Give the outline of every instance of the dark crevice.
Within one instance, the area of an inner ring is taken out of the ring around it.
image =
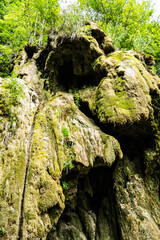
[[[24,73],[22,74],[18,74],[17,78],[23,79],[24,76],[28,76],[28,74]]]
[[[81,89],[87,86],[94,85],[98,85],[100,81],[105,73],[103,70],[102,73],[97,73],[92,70],[91,66],[92,65],[88,63],[83,54],[72,52],[70,51],[66,54],[62,54],[61,58],[59,58],[59,54],[56,59],[55,55],[49,58],[53,57],[52,62],[53,62],[51,66],[48,64],[48,68],[45,68],[45,72],[42,71],[42,73],[43,77],[47,77],[47,80],[45,81],[44,88],[45,90],[49,90],[52,92],[58,91],[73,92],[78,89]],[[38,64],[42,64],[40,63],[38,62]]]
[[[38,51],[38,50],[37,46],[27,44],[25,47],[25,52],[26,52],[29,59],[31,59],[33,57],[34,53],[37,53]]]
[[[20,209],[19,226],[18,236],[18,240],[22,240],[23,238],[23,231],[24,215],[24,208],[25,198],[25,194],[27,183],[28,170],[30,162],[30,151],[32,143],[32,140],[34,132],[34,128],[36,120],[37,115],[41,109],[42,107],[42,106],[40,103],[36,111],[34,116],[33,121],[29,135],[29,142],[26,158],[26,166],[24,182],[23,187],[24,185],[23,189],[21,203]]]
[[[57,215],[61,209],[59,205],[59,203],[57,203],[57,204],[50,208],[49,208],[47,212],[48,212],[51,222],[54,222],[56,217],[57,217]]]
[[[94,73],[89,73],[85,75],[79,74],[75,74],[73,69],[74,69],[72,58],[72,56],[65,56],[63,61],[64,61],[62,66],[59,66],[58,71],[58,77],[57,79],[58,83],[63,89],[64,90],[68,92],[70,91],[74,91],[76,89],[81,89],[85,86],[96,85],[98,84],[100,80],[97,80],[100,78]],[[80,67],[83,68],[83,66]],[[82,72],[84,71],[82,70],[81,70]]]
[[[70,91],[68,90],[72,87],[74,88],[76,85],[76,81],[73,71],[73,63],[71,59],[66,60],[62,66],[59,66],[59,70],[58,79],[59,84],[63,86],[65,91]]]
[[[108,233],[111,238],[115,240],[121,240],[122,238],[121,231],[118,222],[118,217],[115,198],[114,194],[113,183],[113,173],[115,168],[115,164],[111,167],[96,167],[92,169],[85,175],[80,175],[76,172],[70,172],[67,177],[65,175],[65,180],[68,184],[68,190],[64,191],[66,199],[66,205],[64,213],[62,214],[56,227],[56,231],[57,232],[53,231],[49,234],[47,239],[58,239],[60,240],[65,238],[68,239],[73,239],[73,230],[76,225],[74,226],[75,221],[73,216],[77,216],[80,222],[79,230],[85,235],[88,240],[92,240],[101,239],[101,235],[103,231],[101,228],[101,218],[105,217],[106,221],[105,224],[108,229]],[[78,181],[77,192],[75,197],[76,201],[76,206],[73,207],[73,200],[67,201],[69,197],[69,192],[75,187],[71,184]],[[90,216],[95,223],[95,229],[93,233],[88,227],[89,223],[84,216],[84,212]],[[56,235],[58,238],[52,237]],[[94,233],[95,237],[93,238]]]
[[[98,216],[100,209],[104,207],[103,204],[104,198],[106,198],[108,202],[108,209],[109,213],[107,212],[106,218],[108,222],[110,229],[110,235],[114,238],[112,239],[118,240],[122,239],[121,237],[121,233],[118,221],[116,209],[116,205],[114,193],[113,188],[113,174],[115,166],[115,164],[114,163],[112,167],[101,167],[95,168],[90,171],[88,175],[90,180],[90,183],[93,189],[93,196],[91,199],[91,205],[93,210],[96,214]]]
[[[46,73],[44,69],[45,69],[46,60],[48,56],[48,55],[51,50],[50,46],[48,46],[41,51],[39,56],[36,60],[37,66],[40,72],[41,70],[42,74],[43,75],[47,74]]]

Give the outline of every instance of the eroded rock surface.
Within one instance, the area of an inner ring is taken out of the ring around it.
[[[47,47],[40,51],[34,46],[27,45],[17,58],[13,73],[13,77],[9,79],[0,79],[0,212],[0,233],[1,239],[16,239],[91,240],[144,240],[148,239],[155,240],[160,239],[160,208],[159,193],[160,155],[160,129],[159,125],[160,107],[160,80],[152,71],[151,67],[154,63],[153,57],[138,54],[133,51],[116,51],[111,40],[96,24],[89,22],[74,34],[68,35],[51,30],[49,35]]]

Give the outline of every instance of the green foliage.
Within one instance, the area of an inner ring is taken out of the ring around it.
[[[66,128],[62,128],[61,131],[64,137],[67,138],[68,138],[69,134],[69,130]]]
[[[17,52],[20,48],[27,44],[34,44],[40,46],[46,43],[47,40],[48,30],[55,27],[59,30],[67,34],[77,34],[77,29],[83,25],[86,20],[91,20],[96,21],[109,37],[111,37],[115,46],[120,49],[130,49],[132,48],[137,51],[144,52],[152,54],[157,62],[160,60],[160,47],[159,49],[160,42],[160,24],[159,19],[153,20],[152,17],[153,11],[152,0],[88,0],[86,1],[82,0],[78,0],[75,5],[70,5],[60,10],[60,8],[58,0],[17,0],[13,1],[9,0],[1,0],[0,5],[0,76],[4,77],[8,76],[9,71],[8,70],[9,63],[12,52]],[[157,72],[159,71],[159,67],[157,65]]]
[[[5,11],[6,0],[1,0],[0,5],[0,19],[2,19],[4,15]]]
[[[75,166],[74,165],[73,162],[71,161],[73,160],[68,160],[64,161],[63,165],[63,169],[68,169],[66,170],[71,169]]]
[[[68,184],[64,181],[62,181],[62,187],[64,190],[68,190]]]
[[[64,127],[64,128],[61,129],[61,131],[65,139],[64,139],[63,143],[64,145],[65,159],[63,163],[63,170],[67,171],[66,172],[67,175],[68,173],[68,171],[74,167],[73,161],[75,160],[75,154],[73,146],[74,144],[73,142],[69,140],[69,131],[68,129]]]
[[[7,77],[8,75],[8,70],[10,61],[10,57],[12,52],[11,48],[9,46],[1,45],[0,43],[0,77]]]
[[[27,43],[31,44],[36,43],[40,46],[43,42],[43,39],[47,38],[48,29],[54,26],[56,20],[58,16],[59,10],[58,1],[56,0],[15,0],[17,1],[12,1],[7,4],[6,9],[6,13],[4,17],[0,22],[0,30],[4,31],[0,31],[0,35],[2,38],[2,42],[6,40],[12,48],[22,46]]]
[[[138,36],[141,32],[146,30],[146,24],[150,22],[150,18],[152,15],[153,11],[151,7],[150,1],[146,0],[147,1],[127,0],[107,0],[109,1],[103,0],[87,0],[89,6],[93,9],[95,13],[96,19],[109,36],[115,40],[117,47],[124,48],[132,48],[135,35]],[[84,1],[82,0],[80,4],[84,4]]]
[[[19,79],[13,78],[5,78],[7,79],[3,79],[3,82],[1,86],[0,101],[0,108],[3,113],[3,115],[9,118],[10,126],[12,127],[14,123],[17,119],[17,105],[20,104],[22,99],[24,98],[25,94],[23,89],[25,86]]]
[[[122,24],[126,29],[129,25],[130,30],[133,24],[137,23],[138,25],[138,29],[140,25],[149,20],[153,12],[153,10],[151,6],[151,1],[149,0],[141,0],[143,1],[132,0],[88,0],[86,5],[86,1],[82,0],[78,0],[84,8],[84,5],[86,8],[91,7],[92,11],[94,10],[94,17],[95,19],[103,21],[104,24],[112,23],[114,26]]]
[[[5,96],[5,101],[6,105],[14,105],[14,106],[19,104],[22,98],[24,98],[24,90],[23,92],[24,85],[21,81],[16,78],[6,78],[8,79],[4,79],[2,86],[3,87],[6,89]]]
[[[5,235],[5,231],[4,227],[1,227],[0,231],[0,235],[3,236]]]
[[[160,57],[160,47],[159,49],[160,41],[160,31],[157,29],[160,29],[160,24],[159,19],[153,20],[153,6],[151,0],[143,0],[139,1],[135,0],[90,0],[86,1],[80,0],[79,1],[82,7],[88,11],[91,19],[97,22],[107,35],[113,39],[113,43],[117,48],[122,49],[133,49],[139,52],[149,53],[153,55],[158,64]],[[157,73],[159,69],[157,65]]]
[[[80,5],[76,3],[76,5],[73,4],[61,10],[58,21],[57,20],[56,25],[58,29],[58,30],[62,31],[67,34],[71,34],[76,33],[79,28],[84,25],[84,23],[89,16],[83,10],[83,8],[80,8]]]
[[[48,29],[53,28],[58,18],[59,11],[59,7],[58,0],[16,0],[14,1],[3,1],[0,4],[0,76],[8,76],[8,70],[9,60],[12,52],[17,52],[21,46],[22,47],[27,44],[35,44],[40,46],[46,42],[48,34]]]
[[[74,101],[77,107],[79,108],[80,106],[80,94],[78,93],[77,92],[74,96]]]

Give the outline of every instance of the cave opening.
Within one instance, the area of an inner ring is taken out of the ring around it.
[[[118,223],[117,216],[116,207],[116,203],[114,195],[113,184],[113,173],[115,166],[109,167],[103,166],[101,167],[95,167],[91,169],[88,173],[84,175],[80,173],[79,178],[72,179],[78,174],[71,171],[65,176],[65,180],[68,184],[68,189],[64,191],[65,196],[68,202],[63,213],[56,227],[56,231],[49,234],[47,239],[58,239],[60,240],[65,238],[67,239],[74,240],[74,236],[79,236],[77,240],[84,239],[83,236],[88,240],[99,239],[107,239],[108,235],[112,239],[117,240],[121,240],[121,234]],[[73,198],[73,193],[77,195]],[[70,198],[73,200],[68,201],[68,198]],[[81,239],[80,235],[83,237]]]
[[[34,53],[37,53],[38,51],[38,50],[37,46],[27,44],[25,47],[25,52],[26,52],[29,59],[31,59],[33,57]]]
[[[69,58],[65,60],[62,66],[59,66],[59,71],[58,82],[64,87],[65,91],[67,91],[68,92],[70,88],[75,88],[76,86],[76,77],[73,72],[73,63],[71,57],[69,57]]]
[[[115,166],[114,163],[112,167],[101,166],[103,167],[96,167],[90,170],[88,174],[79,180],[77,196],[77,203],[78,201],[77,209],[78,213],[81,218],[81,222],[84,223],[86,219],[82,215],[83,212],[82,209],[88,212],[92,215],[94,219],[96,224],[96,228],[95,239],[104,239],[109,236],[113,239],[117,240],[121,239],[121,234],[118,223],[117,218],[116,202],[114,194],[113,185],[114,185],[113,176]],[[83,225],[84,232],[88,239],[92,240],[91,234],[88,230],[86,225]],[[84,205],[84,198],[86,202]]]
[[[99,80],[98,76],[93,72],[88,70],[88,73],[85,72],[85,64],[84,57],[78,55],[73,57],[72,55],[64,55],[66,56],[62,56],[63,62],[63,64],[58,66],[58,79],[57,79],[59,84],[62,88],[64,90],[68,92],[70,92],[68,91],[74,92],[78,90],[89,86],[93,86],[98,84]],[[76,61],[72,59],[75,58],[79,60],[80,61]]]
[[[79,180],[78,189],[78,196],[80,199],[80,195],[82,191],[84,191],[88,198],[90,204],[90,208],[94,211],[92,212],[98,213],[98,211],[102,203],[103,198],[105,197],[110,198],[112,194],[111,192],[112,190],[112,168],[106,167],[97,167],[92,169],[91,169],[87,175],[83,177]]]

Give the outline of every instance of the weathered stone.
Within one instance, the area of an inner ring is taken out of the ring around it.
[[[4,239],[17,239],[19,228],[19,223],[21,216],[21,202],[22,202],[26,168],[30,141],[30,135],[32,131],[32,120],[38,105],[38,101],[36,93],[26,86],[23,80],[19,79],[13,84],[11,79],[4,79],[2,85],[0,85],[0,94],[2,114],[0,117],[0,226],[3,227],[5,232]],[[22,87],[21,92],[17,92],[16,88],[19,86]],[[33,102],[32,99],[33,95],[35,96]],[[17,94],[20,94],[18,99]]]
[[[111,54],[107,57],[104,56],[99,58],[99,62],[97,59],[94,67],[95,71],[101,71],[106,69],[106,77],[103,78],[98,86],[92,94],[87,98],[88,89],[81,92],[81,97],[82,101],[87,102],[89,107],[92,112],[98,119],[102,123],[108,125],[112,128],[114,132],[118,132],[120,134],[126,134],[137,135],[148,134],[148,130],[150,129],[150,135],[155,130],[152,124],[154,109],[152,105],[152,101],[150,93],[154,91],[159,95],[160,94],[159,87],[159,79],[150,75],[140,61],[139,61],[127,52],[116,52]]]
[[[149,239],[158,240],[160,237],[159,221],[160,217],[160,211],[158,191],[159,185],[156,178],[149,176],[148,177],[143,174],[141,169],[139,155],[131,160],[126,157],[124,157],[123,161],[118,164],[114,173],[115,183],[116,198],[118,211],[118,218],[119,224],[121,229],[122,239],[130,239],[141,240]]]
[[[160,160],[160,128],[159,124],[160,110],[160,79],[152,72],[151,67],[155,60],[149,55],[143,55],[130,51],[126,52],[116,51],[112,44],[112,40],[94,23],[88,22],[82,28],[72,35],[50,30],[47,46],[39,53],[34,46],[26,46],[16,60],[12,79],[0,79],[0,238],[18,240],[26,239],[79,240],[121,240],[132,239],[141,240],[145,239],[156,240],[160,239],[159,190]]]

